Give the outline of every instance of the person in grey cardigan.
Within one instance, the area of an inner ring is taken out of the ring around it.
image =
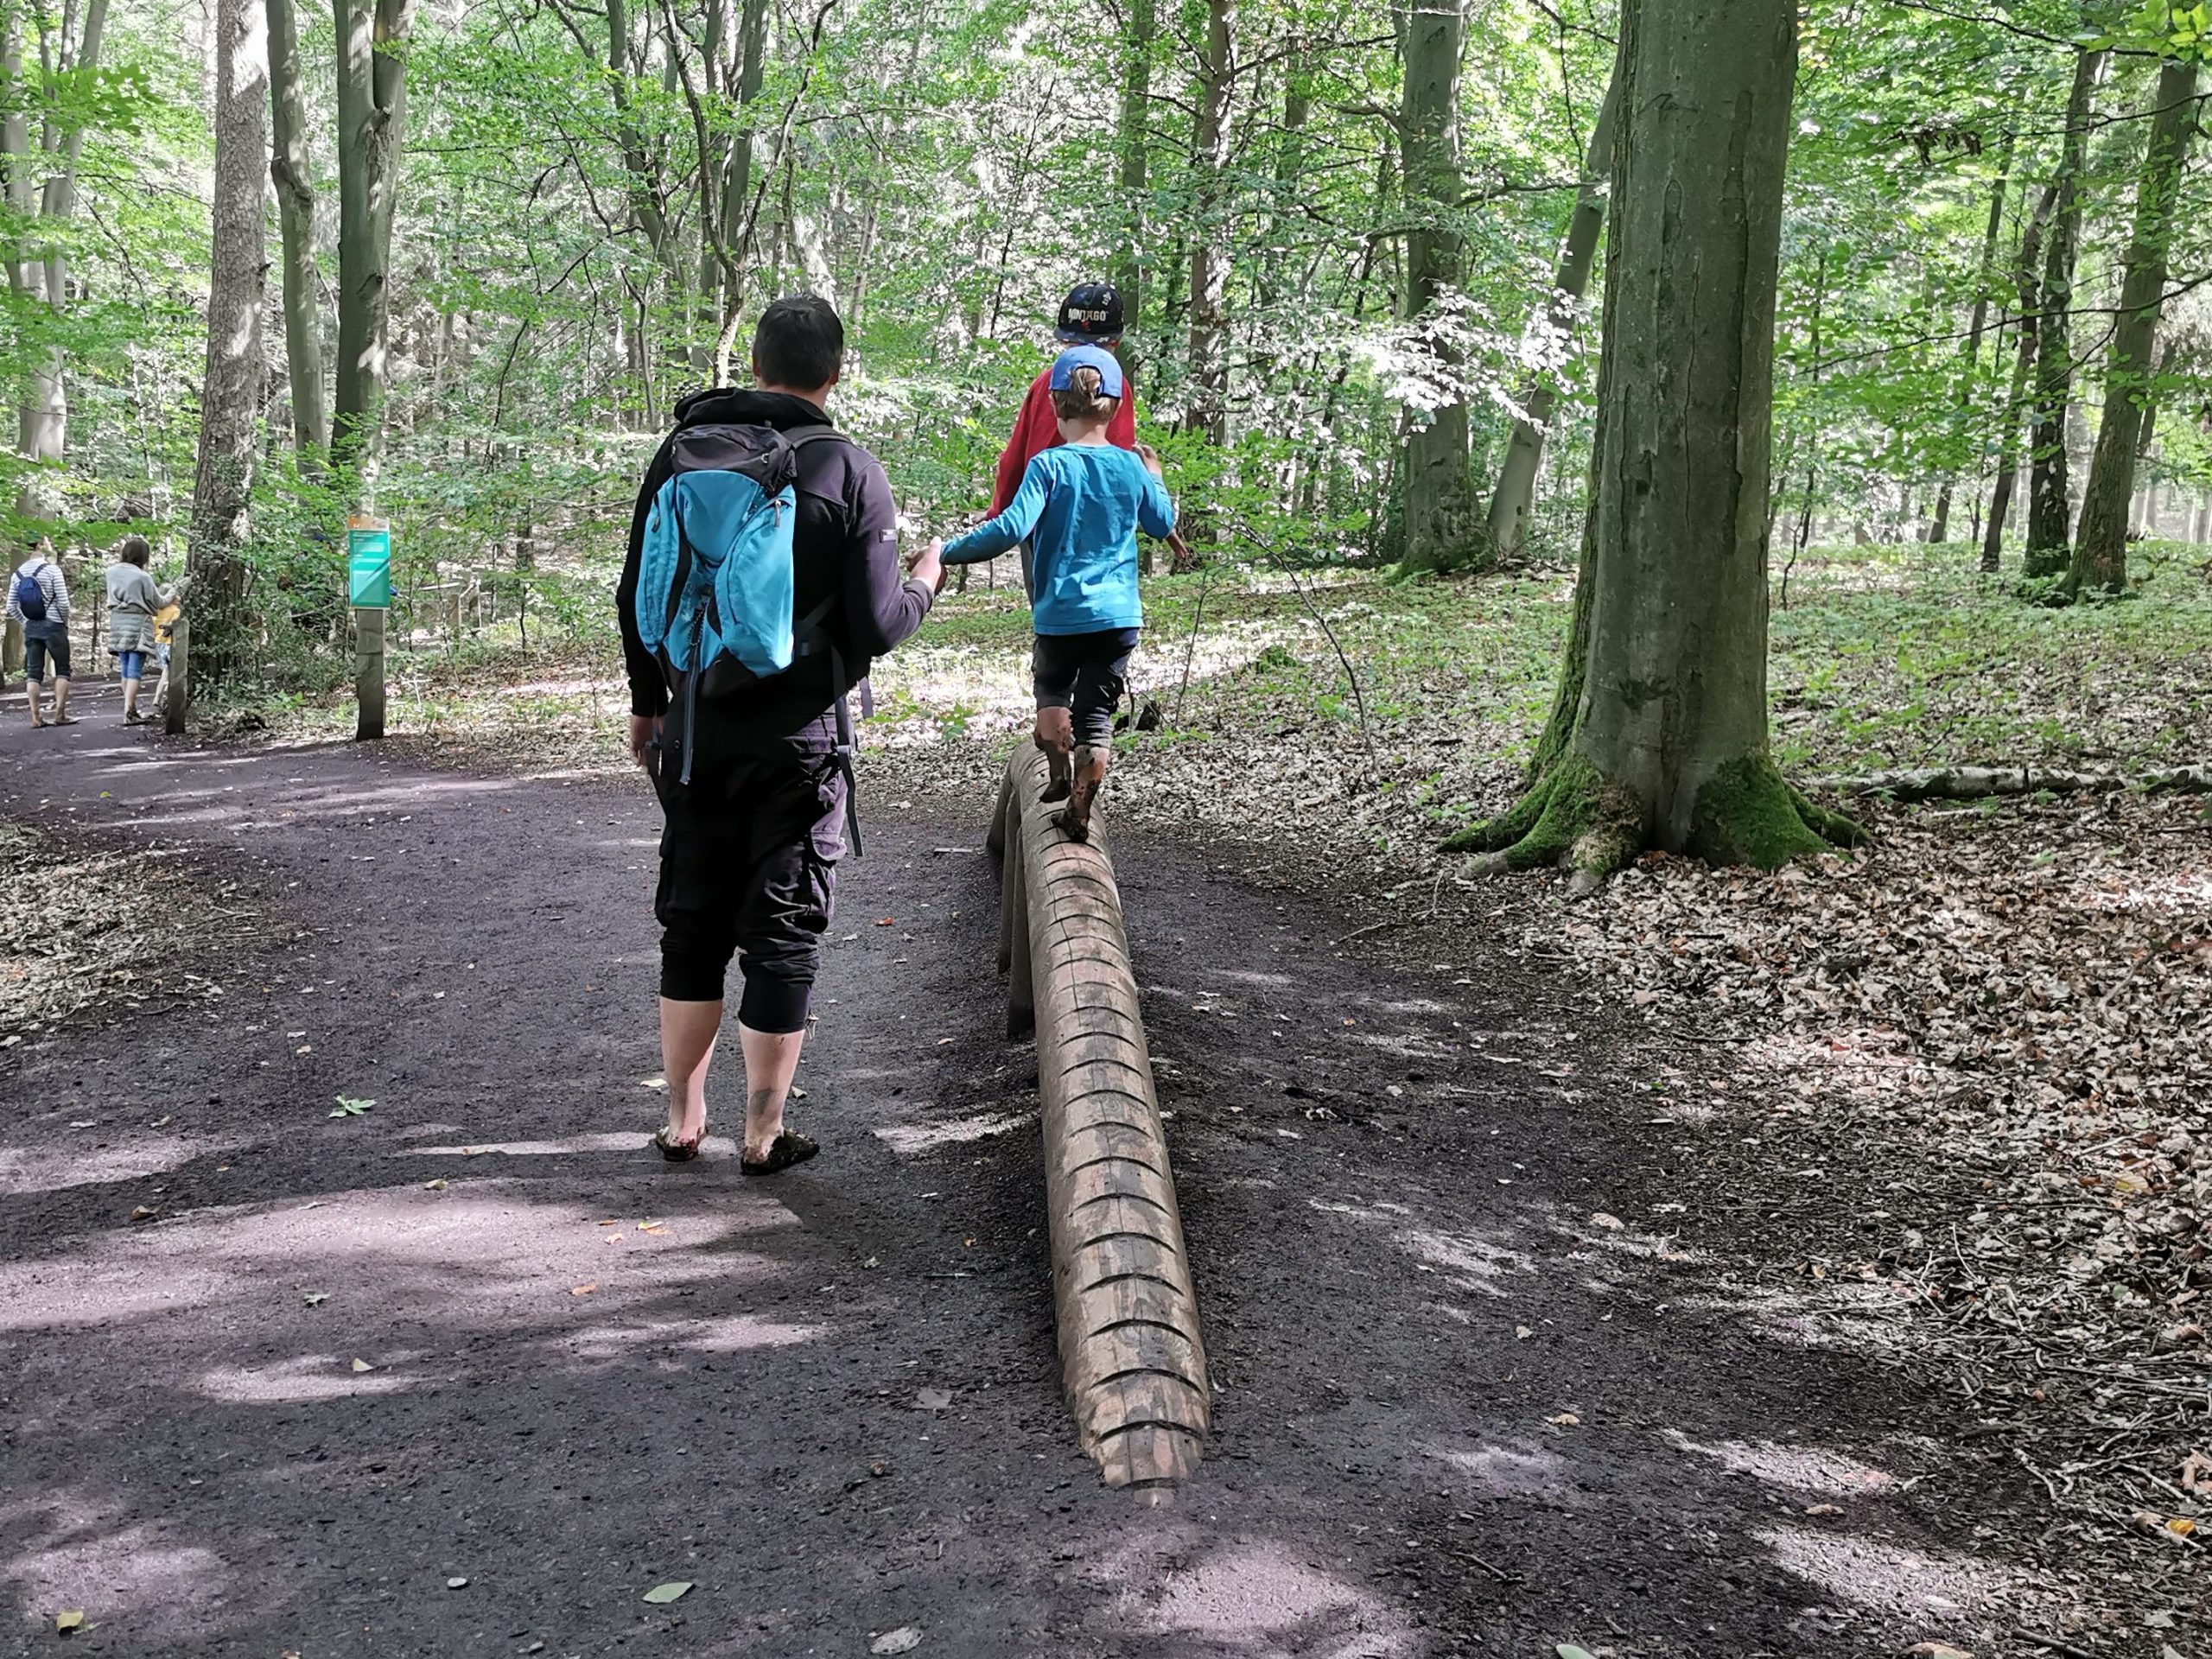
[[[146,719],[138,709],[140,688],[148,659],[158,652],[155,618],[182,592],[184,582],[168,590],[157,586],[147,571],[151,550],[145,537],[134,534],[124,537],[117,545],[105,576],[109,647],[118,658],[124,696],[125,724],[140,724]]]

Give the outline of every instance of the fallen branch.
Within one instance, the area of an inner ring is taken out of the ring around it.
[[[1885,795],[1897,801],[1969,800],[2044,792],[2057,794],[2113,791],[2212,792],[2212,765],[2197,765],[2136,773],[2059,771],[2038,767],[1960,766],[1892,771],[1853,777],[1829,777],[1809,780],[1808,788],[1853,797]]]

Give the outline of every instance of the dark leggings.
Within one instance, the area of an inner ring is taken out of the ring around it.
[[[1088,747],[1110,746],[1114,716],[1124,693],[1128,663],[1140,639],[1140,630],[1131,628],[1068,635],[1037,635],[1033,652],[1033,671],[1036,707],[1070,709],[1076,744]]]

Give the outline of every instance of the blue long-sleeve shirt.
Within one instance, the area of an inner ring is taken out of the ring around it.
[[[1142,626],[1135,534],[1138,529],[1163,538],[1174,528],[1175,509],[1164,487],[1135,454],[1107,444],[1064,444],[1037,454],[1027,462],[1019,490],[1001,513],[946,543],[941,556],[947,564],[981,562],[1028,539],[1032,549],[1033,627],[1039,635],[1069,635]]]

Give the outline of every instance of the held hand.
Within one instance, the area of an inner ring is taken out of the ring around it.
[[[1156,479],[1164,479],[1161,464],[1157,452],[1149,445],[1140,442],[1135,446],[1135,452],[1147,469]]]
[[[634,762],[643,767],[647,766],[647,746],[658,740],[661,726],[661,717],[632,715],[629,719],[628,734],[628,750]]]
[[[943,543],[941,537],[933,539],[910,557],[908,567],[910,575],[930,585],[933,594],[941,592],[945,582],[945,572],[941,557]]]

